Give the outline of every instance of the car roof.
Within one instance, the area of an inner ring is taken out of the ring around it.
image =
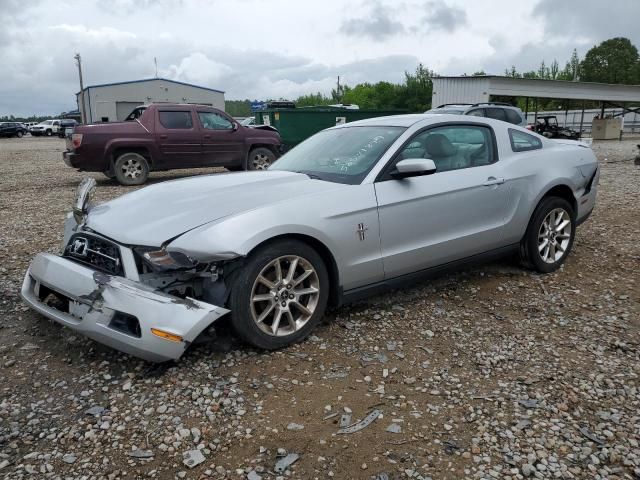
[[[454,114],[433,114],[426,113],[422,114],[409,114],[379,117],[371,118],[347,123],[331,128],[344,128],[365,126],[400,127],[408,128],[415,126],[425,126],[449,122],[462,123],[475,123],[498,126],[507,123],[500,120],[496,120],[485,117],[467,116],[462,117]],[[508,123],[514,127],[518,126]]]

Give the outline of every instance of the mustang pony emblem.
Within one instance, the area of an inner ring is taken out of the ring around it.
[[[368,227],[363,223],[359,223],[356,232],[358,233],[360,241],[364,241],[365,237],[365,233],[368,229]]]

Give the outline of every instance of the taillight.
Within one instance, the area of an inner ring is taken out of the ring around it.
[[[83,134],[75,133],[73,133],[71,137],[72,139],[72,144],[74,149],[78,148],[81,145],[83,137]]]

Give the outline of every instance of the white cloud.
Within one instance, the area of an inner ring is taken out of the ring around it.
[[[543,58],[549,64],[555,57],[562,63],[576,46],[580,53],[610,36],[628,36],[638,46],[640,36],[634,22],[640,12],[638,0],[617,0],[615,9],[604,7],[600,0],[582,0],[578,9],[571,2],[492,0],[473,2],[462,0],[360,0],[356,3],[339,0],[325,0],[321,3],[295,0],[245,0],[239,1],[205,0],[56,0],[54,9],[39,0],[4,0],[0,15],[0,64],[2,68],[2,90],[0,94],[0,114],[58,113],[74,107],[78,81],[73,55],[78,51],[82,56],[86,85],[153,77],[156,56],[160,75],[225,90],[227,99],[293,98],[300,94],[320,91],[328,94],[339,76],[350,85],[365,81],[402,81],[405,70],[413,70],[419,61],[442,74],[471,73],[479,69],[498,74],[514,64],[521,70],[535,69]]]

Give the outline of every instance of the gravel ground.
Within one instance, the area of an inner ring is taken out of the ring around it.
[[[61,160],[62,140],[28,138],[0,140],[0,455],[0,474],[7,478],[81,478],[85,479],[184,478],[415,479],[508,478],[640,478],[640,345],[638,339],[640,316],[640,167],[633,164],[636,141],[595,143],[594,148],[602,163],[599,202],[593,217],[579,229],[572,254],[561,271],[543,276],[523,270],[507,260],[389,293],[333,312],[308,341],[276,353],[262,353],[240,344],[223,325],[214,341],[192,348],[179,363],[157,365],[146,363],[96,344],[31,312],[21,303],[17,293],[29,261],[38,250],[58,251],[63,219],[81,175],[65,167]],[[338,434],[342,414],[359,421],[372,411],[380,416],[361,432]],[[128,191],[97,174],[99,201],[112,198]],[[202,170],[153,174],[152,181],[202,173]],[[281,473],[276,472],[276,462],[295,459],[298,459]]]

